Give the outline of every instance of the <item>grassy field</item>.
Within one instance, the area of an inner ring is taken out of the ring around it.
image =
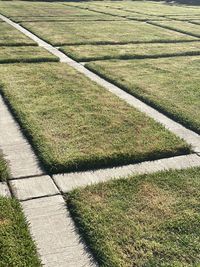
[[[190,267],[199,266],[200,260],[200,216],[199,212],[200,198],[200,168],[181,171],[173,171],[156,173],[152,175],[135,176],[120,180],[91,186],[84,189],[73,191],[66,196],[68,205],[77,224],[88,245],[96,257],[101,267],[109,267],[152,266],[172,267],[185,266]]]
[[[140,14],[133,12],[126,11],[119,9],[113,9],[112,7],[108,7],[102,4],[103,5],[96,5],[90,2],[84,2],[79,5],[79,3],[76,5],[79,9],[80,10],[86,9],[87,10],[98,12],[103,14],[107,14],[120,17],[128,18],[138,20],[143,20],[152,19],[152,21],[154,17],[152,16]],[[68,3],[66,5],[68,6],[72,3]]]
[[[142,22],[124,21],[123,22],[119,21],[105,22],[107,21],[95,22],[91,23],[90,21],[78,22],[54,22],[25,22],[21,24],[32,32],[54,45],[58,46],[66,44],[95,44],[124,43],[153,42],[171,42],[180,41],[197,40],[197,38],[185,35],[178,32],[173,31],[165,29]]]
[[[114,6],[112,1],[106,1],[106,4],[102,3],[99,2],[99,5],[104,5],[114,8],[121,8],[119,9],[135,12],[137,12],[141,14],[145,14],[157,16],[178,15],[188,15],[188,13],[191,15],[198,15],[200,14],[200,10],[198,6],[181,5],[171,4],[167,4],[166,2],[156,1],[115,1],[115,2]],[[92,4],[96,5],[97,2],[93,1]],[[77,4],[80,5],[80,3]],[[189,12],[188,10],[189,7]]]
[[[2,46],[0,50],[0,64],[4,63],[8,63],[27,62],[53,62],[51,61],[55,62],[59,60],[59,59],[50,53],[46,50],[40,47],[22,46],[15,47],[11,46]]]
[[[38,45],[36,43],[14,28],[6,23],[0,21],[0,46],[14,46],[25,45],[23,46],[30,45],[28,46],[32,45],[34,46]]]
[[[173,30],[177,30],[179,32],[187,34],[198,37],[200,37],[200,25],[195,25],[188,22],[178,21],[160,21],[158,22],[150,22],[152,23],[163,27],[166,28]]]
[[[57,63],[43,63],[39,64],[21,64],[10,65],[8,64],[0,66],[1,90],[14,111],[23,128],[28,135],[38,153],[38,155],[49,172],[58,172],[124,164],[131,162],[136,162],[148,159],[157,158],[185,153],[189,151],[188,147],[185,143],[148,117],[131,107],[123,101],[106,90],[92,82],[84,76],[65,64]]]
[[[149,59],[120,61],[115,60],[111,61],[100,61],[88,63],[86,66],[123,88],[125,90],[149,103],[174,118],[188,127],[200,133],[200,114],[199,103],[200,95],[199,84],[200,80],[199,76],[200,66],[200,56],[194,56],[192,57],[177,57],[171,58]]]
[[[1,154],[0,155],[0,181],[3,181],[7,179],[9,174],[9,172],[7,166],[7,165]]]
[[[0,12],[9,17],[19,17],[23,16],[28,17],[32,17],[36,16],[38,17],[47,16],[51,16],[55,17],[64,16],[66,17],[71,16],[84,16],[82,15],[92,16],[99,15],[95,12],[84,10],[79,10],[76,8],[68,6],[65,6],[58,3],[43,2],[13,1],[9,2],[9,3],[5,1],[1,1],[0,4]]]
[[[94,60],[113,59],[127,59],[155,57],[159,57],[177,55],[195,55],[200,54],[200,42],[186,42],[184,43],[175,43],[167,44],[169,43],[143,44],[136,44],[114,45],[88,45],[68,46],[64,46],[59,49],[64,52],[64,53],[78,61],[84,61],[82,62]]]

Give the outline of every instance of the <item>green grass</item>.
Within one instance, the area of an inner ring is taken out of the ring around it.
[[[2,46],[0,50],[0,64],[4,63],[8,63],[27,62],[50,62],[54,61],[53,62],[59,61],[59,59],[53,55],[51,54],[46,50],[40,47],[22,46],[17,47],[7,46]]]
[[[37,44],[23,34],[21,33],[13,27],[4,22],[0,22],[0,46],[14,46],[25,45],[23,46],[31,45],[36,46]]]
[[[154,25],[158,25],[168,29],[174,30],[183,33],[188,34],[193,36],[200,37],[200,25],[198,25],[192,24],[188,22],[178,21],[166,21],[152,22],[154,21],[150,22],[154,24]]]
[[[40,37],[54,45],[60,46],[66,44],[101,44],[118,43],[122,43],[155,42],[169,42],[182,41],[197,40],[197,38],[185,35],[178,32],[173,31],[165,29],[142,22],[124,21],[114,21],[110,22],[104,21],[91,23],[90,21],[76,22],[55,22],[26,22],[22,23],[22,27],[23,26]]]
[[[41,22],[45,21],[49,22],[62,21],[69,21],[67,22],[76,21],[102,21],[118,20],[122,21],[124,18],[113,17],[113,16],[97,14],[98,15],[93,16],[89,15],[75,16],[58,16],[60,17],[54,16],[36,16],[30,17],[32,16],[26,17],[13,17],[12,20],[18,23],[25,22]]]
[[[1,154],[0,155],[0,181],[4,181],[8,178],[9,174],[8,168],[6,163]]]
[[[103,14],[107,14],[124,18],[134,19],[137,20],[141,20],[141,21],[149,19],[153,19],[155,17],[151,16],[145,15],[132,12],[126,11],[119,9],[113,9],[112,5],[111,7],[104,6],[106,5],[106,3],[101,5],[95,5],[94,3],[88,2],[84,2],[77,5],[77,7],[81,9],[78,10],[82,10],[84,9],[92,11],[95,11]],[[65,4],[68,6],[71,4],[69,3]]]
[[[181,154],[189,152],[188,145],[177,137],[166,130],[159,124],[130,106],[111,93],[96,84],[84,76],[65,64],[59,63],[43,63],[39,64],[14,64],[16,65],[5,64],[0,66],[0,71],[1,91],[3,92],[5,100],[9,103],[16,117],[35,148],[39,157],[48,171],[53,173],[66,171],[86,169],[116,165]]]
[[[200,215],[199,211],[200,201],[200,168],[177,171],[161,172],[150,175],[136,176],[91,186],[84,189],[75,190],[67,195],[67,203],[76,222],[89,247],[93,252],[97,259],[100,267],[128,267],[132,266],[139,267],[152,267],[156,266],[165,267],[172,267],[185,266],[190,267],[199,266],[200,262]]]
[[[61,51],[78,61],[89,61],[93,60],[114,59],[129,59],[151,57],[160,57],[172,55],[185,55],[200,54],[200,42],[187,42],[185,43],[173,43],[169,44],[165,43],[153,44],[136,44],[114,45],[88,45],[68,46],[64,46],[60,48]]]
[[[3,2],[1,0],[0,5],[0,12],[5,15],[9,17],[19,17],[23,16],[27,17],[38,16],[36,17],[43,16],[53,16],[57,17],[62,16],[68,17],[69,16],[81,16],[85,15],[90,16],[94,16],[98,14],[95,12],[84,10],[79,10],[76,8],[72,7],[68,7],[58,3],[42,2],[15,1]]]
[[[18,201],[14,199],[0,197],[0,256],[1,254],[0,261],[0,266],[5,267],[37,267],[41,266],[36,250],[35,245],[31,238],[30,234],[28,230],[28,225],[23,214],[21,207]]]
[[[200,80],[199,76],[200,66],[200,57],[196,56],[191,57],[181,57],[152,59],[130,60],[99,61],[86,64],[86,66],[125,90],[157,108],[183,124],[199,133],[200,133],[200,111],[199,107],[200,103],[200,91],[199,86]]]

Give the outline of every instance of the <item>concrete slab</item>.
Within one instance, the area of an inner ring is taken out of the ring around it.
[[[93,267],[97,266],[93,260],[91,256],[87,251],[77,232],[69,213],[66,208],[66,204],[62,197],[63,196],[54,196],[31,200],[29,200],[21,203],[25,214],[27,218],[30,223],[30,229],[33,236],[36,242],[41,259],[44,266],[53,267]]]
[[[48,196],[52,195],[59,194],[59,192],[57,188],[53,182],[50,176],[46,175],[44,176],[43,176],[27,178],[12,180],[10,182],[14,195],[20,200],[25,200],[40,197]]]
[[[6,183],[4,182],[0,182],[0,196],[5,197],[11,197],[11,195],[8,187]]]
[[[153,161],[149,161],[138,164],[134,164],[121,167],[111,168],[92,171],[71,173],[53,175],[54,180],[61,192],[68,192],[78,187],[81,187],[101,182],[104,182],[109,180],[114,179],[124,178],[130,175],[135,175],[139,174],[152,173],[159,171],[174,169],[173,170],[183,169],[200,166],[200,157],[195,154],[190,154],[192,155],[181,156],[164,159],[157,160]]]

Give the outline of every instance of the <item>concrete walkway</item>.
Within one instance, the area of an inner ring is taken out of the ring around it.
[[[21,130],[9,111],[1,96],[0,97],[0,148],[3,152],[5,158],[9,164],[11,176],[8,182],[14,196],[20,200],[26,217],[30,224],[30,229],[37,246],[40,257],[44,266],[61,267],[71,267],[96,266],[91,256],[87,251],[84,244],[81,240],[71,217],[66,208],[66,204],[59,190],[50,176],[46,175],[40,165],[30,145],[21,132]],[[10,196],[9,188],[6,183],[0,183],[0,196]]]
[[[19,25],[13,22],[4,16],[0,15],[0,18],[14,27],[26,35],[53,54],[59,57],[60,61],[66,63],[74,68],[130,104],[162,124],[169,130],[185,140],[193,148],[194,154],[149,162],[101,170],[76,173],[71,173],[63,175],[55,175],[52,177],[46,174],[40,165],[30,145],[22,134],[18,125],[13,118],[1,97],[0,98],[0,114],[4,114],[0,117],[0,149],[2,149],[6,158],[10,165],[11,177],[9,184],[13,194],[20,200],[26,216],[30,224],[30,229],[34,239],[35,239],[42,262],[46,266],[51,267],[70,267],[97,266],[92,257],[85,247],[79,236],[68,211],[64,200],[61,193],[67,192],[77,187],[134,174],[150,173],[163,170],[174,169],[180,169],[189,167],[200,166],[200,158],[197,153],[200,153],[200,136],[192,131],[175,122],[131,95],[101,78],[64,54],[54,47],[42,40]],[[9,194],[8,188],[6,184],[0,183],[0,193],[7,195]]]

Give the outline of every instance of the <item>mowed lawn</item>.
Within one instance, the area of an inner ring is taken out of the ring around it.
[[[1,88],[5,98],[9,103],[26,134],[28,135],[45,167],[51,172],[60,172],[64,171],[85,169],[106,166],[110,166],[181,154],[189,152],[188,145],[177,137],[166,130],[159,124],[133,108],[105,89],[99,86],[84,76],[65,64],[59,63],[39,63],[37,64],[8,64],[0,66]]]
[[[17,200],[0,196],[0,266],[5,267],[20,267],[24,266],[37,267],[41,266],[39,261],[34,242],[32,240],[30,234],[28,230],[28,224],[26,221],[19,203]],[[8,172],[6,163],[0,154],[0,182],[8,178]]]
[[[37,44],[33,41],[17,30],[15,28],[0,20],[0,46],[17,46],[21,45],[28,46],[26,45],[36,46]]]
[[[23,26],[43,39],[49,42],[54,45],[58,46],[68,44],[106,44],[129,43],[152,42],[166,42],[185,41],[198,40],[196,37],[188,36],[184,34],[148,24],[144,22],[124,21],[114,21],[110,22],[104,21],[98,21],[91,23],[91,21],[84,21],[80,22],[76,21],[72,22],[62,22],[57,21],[53,22],[23,22],[22,25]]]
[[[133,12],[126,11],[119,9],[115,9],[112,7],[110,7],[106,6],[106,1],[105,4],[98,5],[94,4],[91,2],[84,2],[82,3],[77,3],[77,5],[74,5],[81,10],[85,9],[88,10],[98,12],[103,14],[107,14],[115,16],[124,18],[128,18],[138,20],[145,20],[152,19],[152,20],[156,17],[141,14]],[[72,4],[70,3],[65,4],[68,6]]]
[[[156,16],[162,16],[175,15],[173,16],[182,15],[189,15],[187,14],[194,15],[200,15],[200,10],[198,6],[192,5],[180,5],[182,4],[177,5],[175,2],[174,6],[171,2],[171,4],[166,3],[166,1],[115,1],[113,6],[113,1],[106,1],[106,3],[103,2],[101,3],[97,1],[96,3],[95,1],[91,3],[94,4],[99,3],[99,5],[108,6],[112,8],[118,8],[122,10],[132,11],[133,12],[137,12],[141,14],[146,14]],[[79,6],[82,3],[78,3]]]
[[[200,215],[199,211],[200,201],[200,168],[176,171],[161,172],[150,175],[136,176],[91,186],[84,189],[78,189],[66,195],[68,205],[81,233],[84,237],[88,245],[95,255],[100,267],[128,267],[159,266],[166,267],[185,266],[190,267],[199,266],[200,262]]]
[[[111,81],[130,93],[138,97],[179,121],[188,127],[200,133],[200,90],[199,86],[200,82],[200,56],[194,56],[190,57],[182,57],[166,58],[152,59],[130,60],[121,60],[99,61],[89,63],[85,65],[102,76]]]
[[[55,56],[50,53],[46,50],[40,47],[32,46],[15,46],[17,47],[9,46],[1,46],[0,51],[0,63],[8,63],[27,62],[46,62],[44,61],[53,62],[57,62],[59,59]]]
[[[78,61],[83,61],[83,62],[87,61],[109,59],[123,59],[146,58],[154,58],[167,56],[184,55],[200,55],[200,42],[185,42],[181,43],[175,43],[167,44],[169,43],[135,44],[113,45],[82,45],[66,46],[60,47],[60,50],[69,56],[73,58]]]
[[[151,23],[155,24],[168,29],[175,30],[179,32],[191,35],[196,37],[200,37],[200,25],[193,24],[185,21],[164,21],[154,22],[152,21]],[[200,13],[199,16],[200,18]]]
[[[30,2],[14,1],[9,3],[0,1],[0,12],[6,16],[7,16],[16,22],[27,21],[38,21],[53,20],[51,21],[60,20],[64,20],[68,21],[72,20],[92,20],[99,19],[99,20],[103,19],[107,20],[118,19],[113,16],[106,15],[99,13],[95,12],[62,5],[61,3],[41,2]]]

